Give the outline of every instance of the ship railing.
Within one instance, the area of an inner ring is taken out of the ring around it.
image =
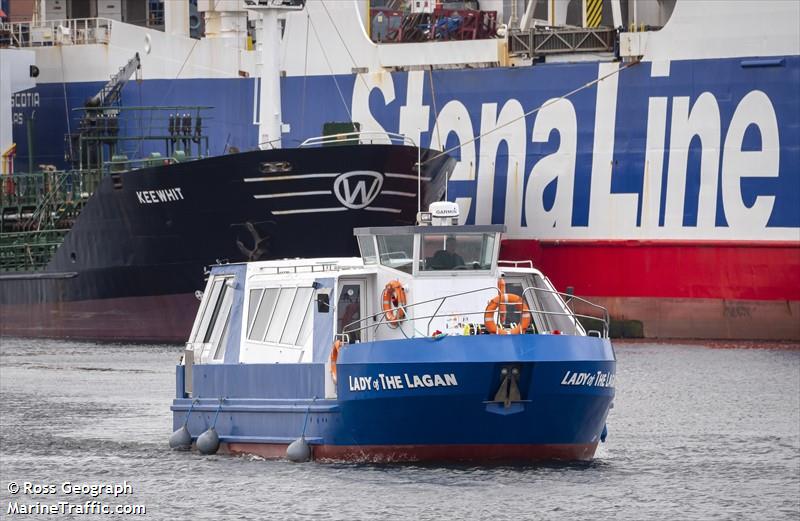
[[[49,228],[55,223],[63,207],[69,201],[62,196],[71,191],[66,182],[72,179],[61,172],[55,175],[57,171],[44,171],[45,176],[52,174],[53,184],[47,188],[30,218],[25,220],[23,225],[26,230],[39,230]]]
[[[596,53],[600,52],[613,53],[619,37],[616,29],[607,27],[588,28],[578,27],[555,27],[551,26],[543,27],[535,26],[526,31],[511,31],[508,36],[509,48],[509,54],[513,56],[527,56],[533,58],[546,55],[569,53]]]
[[[533,260],[498,260],[498,266],[503,267],[519,268],[523,268],[534,269]]]
[[[66,45],[108,44],[110,40],[111,31],[113,20],[105,18],[78,18],[36,22],[17,22],[5,24],[0,34],[0,46],[27,47]]]
[[[41,172],[4,174],[0,179],[0,207],[5,209],[9,207],[38,206],[44,201],[53,202],[71,202],[82,198],[84,194],[92,193],[94,186],[87,186],[88,184],[95,185],[99,180],[99,175],[92,176],[90,172],[46,170]]]
[[[0,272],[27,271],[40,269],[46,266],[61,243],[68,230],[43,230],[39,231],[8,233],[0,234]]]
[[[201,156],[184,156],[180,159],[170,156],[152,155],[154,156],[135,159],[113,159],[104,163],[102,170],[104,175],[114,173],[119,173],[138,170],[144,168],[169,165],[181,162],[196,160]]]
[[[610,322],[610,316],[607,308],[583,298],[576,296],[571,293],[560,292],[556,290],[534,286],[525,288],[522,293],[523,301],[526,301],[525,297],[529,292],[534,294],[543,292],[558,297],[558,301],[563,301],[569,311],[568,313],[556,312],[545,312],[545,314],[572,317],[573,319],[572,323],[573,329],[576,333],[580,329],[585,329],[578,319],[585,319],[586,321],[593,322],[601,326],[601,330],[594,330],[590,329],[585,332],[589,335],[607,338],[609,334]],[[586,306],[600,314],[599,316],[582,313],[577,313],[570,308],[573,303],[577,303]]]
[[[586,304],[592,308],[599,311],[601,316],[575,312],[568,307],[568,301],[561,301],[565,304],[562,310],[550,310],[539,307],[528,308],[532,325],[549,323],[551,318],[564,317],[569,320],[570,329],[560,329],[553,327],[548,331],[539,331],[539,333],[560,334],[578,336],[596,336],[600,338],[608,338],[610,321],[608,311],[603,307],[578,297],[553,290],[534,286],[525,288],[522,293],[522,302],[510,301],[501,301],[499,305],[507,307],[505,312],[500,311],[500,315],[512,313],[519,315],[523,313],[523,306],[528,306],[531,302],[538,302],[534,292],[545,292],[559,297],[559,301],[565,297]],[[434,319],[459,318],[460,323],[472,328],[472,334],[478,334],[482,329],[487,310],[485,308],[473,311],[443,312],[442,308],[447,301],[455,298],[482,293],[503,298],[497,286],[490,286],[439,297],[402,306],[405,321],[412,323],[413,336],[431,336],[431,329]],[[350,323],[345,326],[342,331],[353,335],[369,329],[376,331],[382,326],[395,327],[408,337],[403,327],[403,323],[397,324],[390,322],[383,310]],[[435,310],[418,315],[408,312],[419,306],[435,306]],[[580,321],[598,324],[599,329],[590,329],[588,333]],[[416,329],[416,323],[426,321],[424,333]],[[509,322],[503,324],[504,328],[515,328],[517,323]],[[530,293],[532,298],[526,300],[525,296]]]
[[[404,134],[382,131],[358,131],[344,133],[334,134],[309,138],[303,141],[299,146],[302,147],[338,145],[340,144],[355,143],[383,144],[387,143],[418,147],[414,140]]]
[[[325,261],[323,262],[312,262],[304,264],[296,264],[281,266],[263,266],[258,268],[259,272],[270,274],[283,274],[312,273],[338,271],[361,268],[364,266],[355,266],[343,265],[336,261]]]

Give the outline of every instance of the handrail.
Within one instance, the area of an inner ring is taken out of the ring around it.
[[[596,304],[577,296],[545,288],[535,287],[526,287],[522,294],[523,298],[526,293],[531,290],[538,291],[542,291],[560,296],[569,310],[568,304],[572,300],[576,300],[603,311],[603,319],[589,315],[578,314],[570,310],[570,313],[560,313],[540,311],[538,313],[587,318],[597,320],[603,322],[603,337],[607,338],[610,320],[609,314],[606,308],[600,305]],[[575,326],[577,330],[577,321],[575,321]],[[568,297],[565,299],[562,297]]]
[[[381,311],[347,324],[343,327],[343,331],[352,332],[361,331],[373,327],[376,329],[384,322],[385,316],[385,311]],[[469,294],[481,292],[489,290],[496,292],[499,296],[500,290],[495,285],[482,288],[476,289],[435,298],[406,305],[400,306],[404,311],[414,307],[439,301],[443,301],[437,308],[437,313],[441,306],[444,300]],[[369,325],[356,329],[350,329],[350,326],[373,319],[375,322],[379,316],[381,318],[376,325]],[[431,318],[427,325],[427,331],[430,332],[430,323],[435,315],[436,316],[436,312],[430,317],[416,317],[410,320],[415,320],[425,318]],[[459,316],[475,314],[477,312],[467,313],[443,314],[437,316]]]
[[[66,44],[78,45],[85,44],[109,43],[111,27],[114,22],[112,19],[96,17],[94,18],[81,18],[40,21],[14,22],[5,24],[4,28],[8,31],[10,39],[9,44],[14,44],[18,47],[27,47]]]
[[[532,260],[504,260],[500,259],[498,262],[498,267],[501,267],[502,265],[506,265],[506,267],[518,268],[519,267],[526,267],[534,270],[534,265]]]
[[[441,318],[455,316],[468,316],[476,315],[483,316],[487,310],[471,311],[462,311],[455,313],[439,313],[446,300],[457,297],[489,290],[495,292],[500,296],[500,289],[494,286],[482,288],[461,292],[401,306],[409,320],[413,322],[420,320],[428,319],[426,326],[426,336],[430,336],[430,328],[434,318]],[[542,291],[557,295],[561,297],[565,296],[582,302],[592,307],[603,311],[604,316],[600,317],[574,312],[567,307],[567,312],[548,311],[541,309],[528,309],[532,318],[537,315],[548,316],[563,316],[572,318],[577,335],[578,329],[578,318],[598,321],[603,324],[601,338],[608,338],[610,317],[606,308],[582,298],[545,288],[533,287],[527,287],[522,292],[523,302],[504,302],[508,306],[523,306],[526,302],[524,295],[531,290]],[[371,328],[378,329],[381,325],[388,324],[384,310],[351,322],[344,326],[343,331],[350,333],[359,332]],[[439,302],[434,312],[429,315],[409,317],[408,310],[417,306],[434,303]],[[359,325],[366,322],[366,325],[359,327],[351,327]],[[378,323],[369,324],[370,320]]]
[[[312,273],[335,271],[343,271],[351,269],[359,269],[364,267],[357,265],[342,265],[337,261],[324,262],[320,262],[304,264],[298,264],[282,266],[278,265],[274,266],[263,266],[258,268],[260,273],[277,274]]]
[[[409,146],[417,147],[415,141],[409,137],[402,134],[384,131],[358,131],[322,136],[311,137],[303,141],[299,146],[300,148],[310,146],[322,145],[334,143],[338,144],[352,142],[361,142],[361,138],[365,136],[371,137],[378,136],[389,138],[390,143],[398,143]],[[373,144],[372,139],[369,144]]]

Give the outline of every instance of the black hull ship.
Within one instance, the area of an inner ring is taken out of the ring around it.
[[[0,250],[0,334],[9,336],[56,337],[121,341],[184,342],[199,305],[195,292],[204,287],[205,267],[215,263],[318,256],[322,252],[336,256],[357,256],[358,248],[351,231],[354,227],[414,224],[418,208],[441,199],[454,161],[446,156],[436,157],[437,152],[398,144],[355,144],[255,151],[182,162],[154,159],[142,168],[113,172],[101,175],[87,197],[84,176],[79,184],[73,172],[42,172],[36,176],[3,176],[3,241]],[[33,192],[38,205],[26,208],[24,195]],[[423,161],[418,180],[418,153]],[[61,223],[48,228],[42,222]]]

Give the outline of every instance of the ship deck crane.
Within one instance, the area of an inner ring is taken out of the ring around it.
[[[82,168],[98,168],[102,166],[105,157],[111,158],[115,154],[117,142],[116,138],[119,133],[119,110],[116,108],[120,101],[123,88],[135,73],[141,70],[141,60],[138,52],[112,76],[102,89],[84,103],[83,112],[78,127],[78,132],[67,136],[66,159],[76,166]],[[108,154],[104,154],[104,146],[109,148]]]

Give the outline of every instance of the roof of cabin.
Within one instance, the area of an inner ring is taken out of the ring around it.
[[[405,235],[423,233],[451,234],[462,233],[494,233],[506,231],[506,225],[448,225],[444,226],[401,226],[379,227],[355,228],[354,235]]]

